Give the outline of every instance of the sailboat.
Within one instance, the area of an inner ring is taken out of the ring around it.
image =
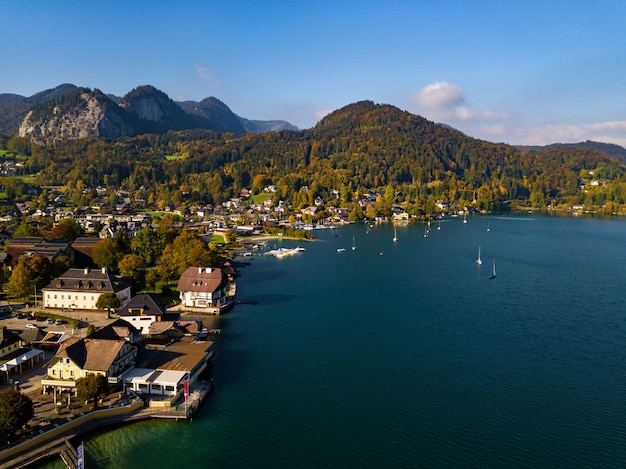
[[[426,226],[425,231],[423,236],[425,237],[423,238],[428,238],[429,234],[429,230]]]
[[[394,228],[394,235],[393,240],[394,242],[398,241],[397,232],[397,228]]]
[[[491,279],[495,279],[496,277],[496,270],[495,259],[494,257],[493,264],[493,270],[492,274],[490,274],[488,278]]]
[[[481,247],[479,244],[478,252],[478,256],[476,260],[476,263],[480,265],[482,265],[482,262],[480,254],[481,254]]]
[[[353,241],[352,250],[356,250],[355,239],[355,237],[353,237]]]
[[[463,223],[467,223],[466,214],[466,212],[464,212],[464,216]]]

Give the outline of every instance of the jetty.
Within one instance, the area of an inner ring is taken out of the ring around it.
[[[175,406],[167,407],[149,407],[144,400],[137,396],[103,408],[84,413],[74,417],[52,420],[45,430],[40,430],[27,439],[0,451],[0,469],[17,469],[26,468],[47,459],[60,457],[68,469],[77,469],[77,451],[71,442],[103,426],[122,425],[148,419],[191,419],[201,404],[213,388],[213,380],[206,380],[194,382],[187,399],[180,399]]]

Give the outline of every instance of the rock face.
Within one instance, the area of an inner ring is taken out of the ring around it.
[[[204,129],[219,132],[229,132],[240,135],[250,132],[262,132],[296,128],[283,121],[249,121],[236,116],[224,103],[212,97],[199,102],[189,101],[178,103],[170,99],[165,93],[149,85],[136,88],[121,98],[106,95],[97,89],[77,88],[73,85],[62,85],[52,90],[48,90],[30,98],[24,98],[17,95],[0,95],[0,117],[6,110],[16,108],[15,117],[23,116],[15,124],[18,134],[40,144],[69,139],[78,139],[91,136],[108,137],[130,136],[147,133],[164,133],[171,130]],[[8,129],[12,124],[7,122]]]
[[[21,137],[28,137],[35,142],[41,144],[59,140],[84,138],[90,136],[116,137],[133,135],[135,130],[127,113],[98,90],[92,91],[82,88],[77,89],[61,97],[44,104],[36,106],[27,113],[17,131]]]

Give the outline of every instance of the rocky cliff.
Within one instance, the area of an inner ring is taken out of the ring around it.
[[[99,90],[92,91],[85,88],[78,88],[46,103],[36,105],[27,113],[18,129],[18,134],[22,137],[27,137],[37,143],[47,143],[58,140],[84,138],[90,136],[103,136],[108,137],[127,136],[135,134],[135,128],[132,123],[133,119],[126,111],[118,106]]]

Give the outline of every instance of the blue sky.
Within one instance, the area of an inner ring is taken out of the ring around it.
[[[0,93],[16,93],[26,96],[67,82],[122,96],[139,85],[152,84],[176,100],[200,100],[211,95],[221,100],[237,114],[250,119],[284,119],[302,128],[312,127],[324,114],[363,99],[395,106],[437,122],[444,122],[476,138],[513,144],[541,144],[595,140],[626,145],[626,4],[623,0],[461,1],[268,1],[56,1],[0,0]]]

